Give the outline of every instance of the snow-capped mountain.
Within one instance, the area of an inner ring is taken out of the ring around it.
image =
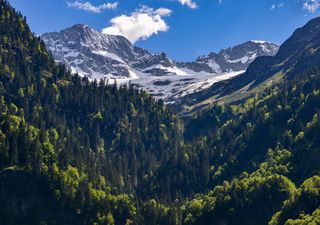
[[[105,77],[111,78],[115,77],[119,78],[135,78],[135,74],[130,69],[129,63],[147,55],[149,53],[133,46],[131,44],[125,37],[117,36],[105,35],[96,31],[88,26],[79,24],[69,28],[68,28],[60,32],[48,33],[41,36],[47,47],[53,54],[57,62],[65,63],[73,72],[77,72],[81,75],[96,79],[99,79]]]
[[[190,63],[180,63],[179,66],[185,67],[191,69],[195,71],[205,71],[209,73],[224,73],[232,71],[238,71],[245,70],[257,57],[262,56],[271,56],[275,55],[278,50],[279,46],[275,44],[263,41],[255,41],[254,40],[223,50],[221,50],[218,54],[213,52],[207,55],[201,56],[195,61]]]
[[[260,41],[250,41],[240,45],[220,51],[219,53],[211,53],[205,56],[201,56],[193,62],[176,62],[170,59],[165,53],[157,54],[152,54],[146,50],[133,46],[125,37],[104,34],[97,31],[86,25],[79,24],[59,32],[47,33],[41,36],[42,40],[46,43],[47,47],[52,53],[56,61],[66,64],[70,68],[72,72],[94,79],[100,79],[107,78],[110,84],[115,80],[120,84],[128,81],[158,98],[164,99],[166,101],[174,101],[178,98],[210,87],[212,84],[236,76],[245,71],[249,64],[257,57],[267,55],[274,55],[278,50],[278,45],[272,43]]]

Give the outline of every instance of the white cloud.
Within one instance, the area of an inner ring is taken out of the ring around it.
[[[198,5],[194,2],[191,0],[178,0],[181,4],[186,6],[192,9],[194,9],[198,8]]]
[[[103,29],[102,32],[106,34],[119,35],[126,37],[129,41],[133,43],[137,41],[142,39],[142,40],[146,39],[155,34],[158,34],[158,32],[166,32],[169,28],[169,27],[164,20],[163,17],[171,15],[172,10],[165,8],[160,8],[155,10],[146,6],[142,6],[142,7],[129,15],[121,15],[114,18],[110,21],[112,25]]]
[[[155,9],[155,13],[160,15],[161,16],[169,16],[170,15],[172,11],[170,9],[164,8],[160,8],[156,10]]]
[[[303,5],[303,8],[307,10],[312,13],[315,13],[316,12],[319,7],[320,9],[320,0],[306,0]]]
[[[104,10],[109,9],[116,9],[118,6],[118,2],[110,3],[105,3],[101,5],[97,6],[95,6],[89,2],[85,2],[76,1],[72,2],[67,2],[67,5],[70,7],[83,10],[86,11],[96,13],[100,13]]]
[[[280,8],[284,7],[284,3],[279,3],[277,4],[271,4],[273,5],[269,8],[272,10],[279,8]]]

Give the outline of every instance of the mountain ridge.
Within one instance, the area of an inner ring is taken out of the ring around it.
[[[188,95],[180,99],[178,104],[181,110],[187,113],[192,112],[201,108],[207,107],[213,104],[228,104],[242,100],[251,97],[261,90],[262,90],[280,81],[284,78],[302,71],[302,69],[316,65],[319,55],[318,47],[320,43],[318,39],[320,31],[320,16],[308,22],[305,26],[304,26],[294,31],[292,35],[281,45],[276,55],[272,56],[262,56],[253,61],[248,67],[245,73],[228,80],[214,84],[209,88],[200,92]]]
[[[97,31],[85,24],[77,24],[61,31],[43,34],[41,37],[58,62],[64,63],[70,68],[73,73],[78,73],[83,76],[87,76],[92,79],[108,79],[109,84],[115,81],[120,84],[129,82],[159,99],[163,99],[167,102],[174,102],[182,96],[207,88],[214,83],[237,75],[243,72],[252,61],[259,56],[268,55],[274,55],[278,49],[278,45],[263,41],[249,41],[237,46],[223,50],[218,53],[212,52],[205,56],[198,57],[194,62],[178,62],[170,59],[166,53],[153,54],[148,51],[133,45],[124,37],[104,34]]]

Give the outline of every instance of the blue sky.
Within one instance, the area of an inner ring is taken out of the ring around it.
[[[124,35],[136,45],[145,48],[153,53],[166,52],[172,59],[183,61],[192,60],[201,55],[228,47],[250,40],[263,40],[280,43],[287,39],[297,27],[304,25],[310,19],[319,16],[320,0],[138,0],[20,0],[10,0],[11,4],[25,15],[32,30],[38,34],[54,31],[58,31],[78,23],[84,23],[102,32]]]

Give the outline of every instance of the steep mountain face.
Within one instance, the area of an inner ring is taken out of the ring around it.
[[[289,79],[292,75],[302,71],[306,68],[311,68],[318,63],[320,56],[319,45],[320,47],[320,18],[315,18],[309,22],[303,27],[296,30],[290,38],[281,45],[276,55],[272,56],[265,56],[255,59],[248,67],[245,73],[231,79],[220,82],[213,85],[209,88],[200,92],[191,94],[179,99],[180,109],[184,110],[188,112],[211,105],[217,102],[225,104],[229,104],[249,97],[279,82],[284,79]]]
[[[125,78],[134,78],[135,76],[128,65],[129,62],[137,60],[141,57],[148,56],[148,53],[144,50],[133,47],[128,40],[123,37],[119,36],[104,35],[85,25],[78,24],[61,32],[49,33],[42,35],[42,39],[46,44],[48,48],[54,55],[56,61],[64,63],[70,67],[73,72],[77,72],[81,75],[96,79],[100,79],[106,76],[112,77]]]
[[[174,102],[179,98],[186,95],[206,89],[216,82],[230,78],[238,75],[245,71],[249,64],[257,57],[274,55],[279,47],[275,44],[259,41],[250,41],[235,47],[222,50],[219,54],[211,53],[209,55],[199,57],[195,62],[175,62],[168,57],[165,53],[156,54],[152,54],[145,50],[134,46],[125,38],[121,36],[106,35],[98,32],[86,25],[79,24],[59,32],[48,33],[41,36],[47,47],[53,54],[56,61],[66,64],[74,73],[78,73],[83,76],[87,76],[93,79],[100,79],[107,78],[111,84],[115,79],[118,83],[122,83],[130,81],[138,87],[145,90],[152,95],[170,102]]]

